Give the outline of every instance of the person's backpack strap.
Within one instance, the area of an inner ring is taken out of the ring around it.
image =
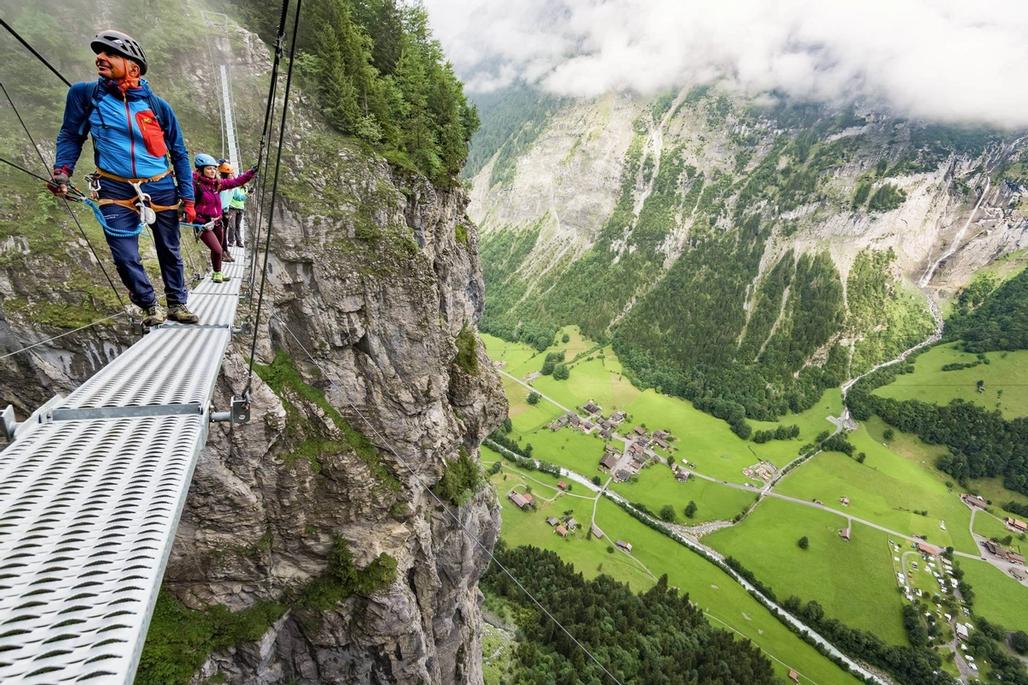
[[[106,129],[106,125],[103,119],[102,111],[98,109],[98,104],[103,95],[99,81],[94,86],[88,103],[84,110],[84,116],[79,128],[79,135],[84,135],[89,132],[91,126],[90,121],[90,115],[95,108],[99,113],[101,126]]]

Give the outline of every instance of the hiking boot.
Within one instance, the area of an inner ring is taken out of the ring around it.
[[[168,319],[176,322],[189,324],[198,323],[199,319],[197,315],[188,310],[185,304],[177,304],[169,307],[167,314]]]
[[[223,253],[222,257],[222,261],[225,262],[233,262],[236,260],[227,251]]]
[[[142,323],[145,327],[154,327],[163,324],[165,321],[165,315],[159,305],[155,304],[148,307],[141,307],[143,316]]]
[[[212,278],[212,283],[222,283],[226,280],[222,272],[218,271],[213,273]]]

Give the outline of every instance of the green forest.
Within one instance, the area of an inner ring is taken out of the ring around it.
[[[909,359],[905,364],[879,370],[857,383],[850,392],[848,403],[855,419],[864,420],[874,414],[903,431],[914,433],[930,444],[941,444],[949,447],[949,453],[941,458],[937,466],[961,482],[980,477],[1002,477],[1005,487],[1028,495],[1028,417],[1005,419],[997,409],[990,411],[970,402],[958,399],[942,406],[914,400],[898,400],[874,395],[873,390],[892,381],[899,374],[914,372]],[[957,341],[966,351],[979,352],[1028,348],[1028,270],[1024,270],[998,287],[988,278],[977,280],[960,294],[953,314],[947,323],[945,339]]]
[[[510,549],[500,542],[495,549],[496,559],[515,577],[521,579],[528,591],[620,682],[653,685],[682,685],[694,683],[745,683],[752,685],[777,682],[767,659],[751,642],[734,638],[731,633],[712,627],[698,607],[669,586],[665,575],[650,590],[636,595],[627,586],[603,574],[590,581],[552,552],[528,546]],[[481,581],[481,589],[518,607],[519,640],[515,654],[518,684],[574,685],[610,682],[599,666],[531,602],[522,590],[494,563]]]
[[[299,38],[297,65],[307,90],[316,94],[320,112],[335,129],[369,144],[397,166],[419,171],[439,186],[452,187],[467,158],[469,141],[479,125],[477,110],[466,100],[462,84],[445,58],[441,46],[431,35],[426,11],[421,5],[387,0],[326,0],[306,5]],[[273,4],[247,0],[238,3],[266,40],[272,41],[277,27],[279,8]]]

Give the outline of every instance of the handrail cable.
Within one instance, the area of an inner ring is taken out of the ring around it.
[[[248,369],[247,381],[244,397],[248,397],[251,389],[261,311],[263,303],[269,259],[271,237],[280,171],[281,159],[283,149],[293,71],[301,10],[302,0],[297,0],[290,46],[289,63],[287,69],[282,112],[279,124],[279,132],[271,194],[269,205],[267,229],[265,233],[264,258],[255,316],[253,320],[253,332]]]
[[[69,200],[66,196],[62,198],[69,214],[78,228],[80,234],[116,296],[120,305],[124,309],[126,305],[122,296],[85,232],[83,227],[77,216],[71,208]],[[0,80],[0,88],[9,103],[38,157],[41,163],[48,172],[52,169],[52,165],[48,165],[19,111],[2,82]]]
[[[0,356],[0,361],[48,343],[58,339],[87,329],[110,320],[115,319],[128,314],[126,310],[111,315],[76,328],[23,347]]]
[[[39,53],[23,38],[0,16],[0,24],[33,55],[41,62],[67,86],[71,87],[72,84],[47,60]]]
[[[263,210],[266,191],[269,160],[265,156],[267,137],[274,120],[274,103],[277,95],[278,73],[283,47],[288,17],[289,0],[283,0],[278,31],[275,44],[275,55],[273,61],[269,84],[269,90],[259,146],[256,166],[259,170],[263,162],[264,167],[258,182],[256,228],[252,241],[248,236],[247,241],[259,246],[263,218]],[[251,256],[248,281],[248,289],[252,290],[256,276],[258,253],[258,249],[250,250]],[[250,304],[250,312],[252,313],[253,302],[251,297]]]
[[[618,678],[613,675],[586,646],[582,643],[554,616],[544,606],[495,556],[475,535],[470,532],[445,503],[429,486],[424,489],[461,529],[473,543],[487,553],[493,563],[518,586],[521,591],[578,647],[617,685],[622,685]],[[420,474],[396,453],[388,441],[353,403],[347,402],[347,406],[356,413],[397,461],[405,467],[418,482],[424,487],[424,482],[420,482]],[[330,376],[287,324],[285,329],[325,378]]]

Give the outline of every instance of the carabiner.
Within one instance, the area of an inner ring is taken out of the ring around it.
[[[85,177],[87,182],[91,197],[94,200],[99,199],[99,192],[101,188],[100,181],[100,175],[94,172]]]
[[[151,201],[150,195],[141,191],[141,182],[130,182],[137,194],[139,200],[136,204],[141,220],[146,224],[150,226],[156,223],[157,216],[155,211],[149,206]]]

